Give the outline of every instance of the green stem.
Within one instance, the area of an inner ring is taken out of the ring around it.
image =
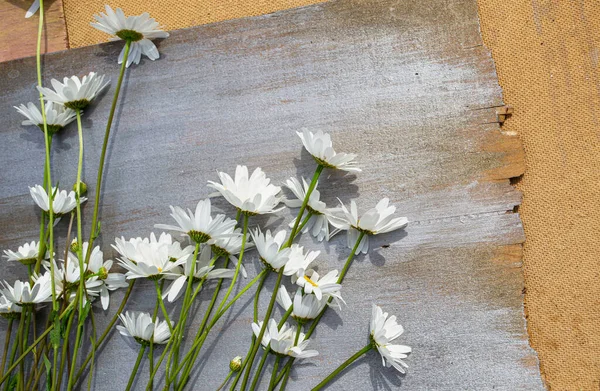
[[[157,299],[164,317],[167,322],[167,323],[172,336],[173,334],[173,327],[170,320],[167,310],[166,310],[162,296],[161,288],[157,280],[155,280],[155,286],[157,295]]]
[[[149,372],[151,375],[154,365],[154,356],[153,358],[154,352],[154,339],[153,336],[150,340],[149,345],[149,351],[148,355],[149,363]],[[152,323],[156,324],[156,320],[159,308],[159,301],[157,297],[152,317]],[[149,381],[149,386],[152,390],[153,386],[153,378],[154,377],[150,376]],[[164,279],[162,282],[161,280],[161,290],[164,283]]]
[[[372,344],[368,344],[363,348],[356,353],[343,363],[314,388],[310,391],[317,391],[324,387],[331,380],[348,366],[358,359],[360,357],[369,351],[373,348]]]
[[[364,232],[360,232],[359,236],[352,250],[352,251],[347,259],[345,264],[338,278],[337,284],[341,284],[351,264],[357,250],[365,234]]]
[[[127,383],[126,391],[130,390],[133,384],[133,382],[135,378],[140,364],[144,354],[146,346],[142,345],[139,352],[133,369],[129,378],[128,385]]]
[[[234,372],[231,369],[229,373],[226,377],[219,387],[218,387],[216,391],[220,391],[226,384],[227,382],[230,378]]]
[[[28,309],[23,308],[21,313],[21,317],[19,325],[18,336],[19,351],[22,353],[24,351],[26,342],[24,335],[27,332],[24,330],[26,323],[28,328],[27,320],[28,316]],[[24,361],[21,361],[19,368],[19,375],[18,379],[19,389],[24,388]]]
[[[113,329],[113,327],[117,320],[119,316],[122,312],[126,304],[131,293],[136,280],[130,280],[129,286],[127,290],[117,311],[109,323],[107,327],[101,336],[97,341],[94,347],[96,349],[99,347]],[[92,357],[92,351],[87,357],[77,374],[74,381],[76,383],[79,379],[83,373],[86,368]]]
[[[274,363],[274,367],[273,368],[269,386],[268,391],[272,391],[274,389],[275,385],[274,383],[278,372],[278,369],[281,358],[281,356],[277,355]],[[254,390],[254,388],[251,389]]]
[[[69,339],[72,325],[75,315],[75,311],[72,311],[70,315],[67,323],[67,327],[64,336],[65,334],[62,350],[60,362],[59,375],[57,378],[56,390],[60,390],[63,376],[64,368],[67,361],[67,355],[69,347]]]
[[[97,336],[97,331],[94,313],[93,311],[90,311],[90,315],[92,327],[92,335],[90,336],[90,340],[92,347],[91,353],[92,357],[91,364],[90,368],[91,368],[89,377],[88,378],[88,391],[91,390],[92,378],[93,378],[94,370],[93,372],[95,358],[96,342],[95,343]]]
[[[110,110],[101,151],[96,184],[94,206],[89,239],[88,241],[89,245],[85,261],[88,262],[91,255],[91,250],[96,234],[98,215],[100,196],[102,185],[102,181],[104,169],[104,164],[109,138],[112,124],[119,96],[120,91],[126,68],[127,61],[131,45],[131,40],[126,40],[122,65],[120,71],[116,88]]]
[[[304,227],[308,222],[313,215],[313,213],[309,211],[305,217],[302,221],[298,228],[296,233],[295,236],[298,236],[302,231],[302,230]]]
[[[0,367],[0,377],[3,375],[9,348],[12,331],[12,328],[14,319],[10,318],[8,322],[7,330],[5,336],[5,340],[2,359],[2,363]]]
[[[299,211],[294,225],[291,232],[289,240],[287,246],[290,247],[295,237],[305,209],[309,201],[311,195],[313,191],[317,184],[319,176],[324,168],[324,166],[319,164],[316,169],[308,189],[304,198],[303,203]]]
[[[266,361],[269,355],[268,351],[266,350],[265,349],[262,356],[250,387],[250,390],[255,390],[259,382],[260,377],[261,379],[261,374],[264,367]]]

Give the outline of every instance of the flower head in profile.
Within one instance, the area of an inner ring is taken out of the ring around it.
[[[290,248],[289,260],[285,265],[284,272],[283,274],[287,276],[291,276],[292,283],[295,283],[300,270],[307,270],[309,266],[319,255],[321,251],[314,251],[304,252],[304,247],[297,244],[293,244]]]
[[[309,232],[319,241],[325,239],[329,240],[329,224],[326,215],[326,204],[320,200],[320,193],[315,187],[310,196],[306,208],[311,216],[302,229],[303,233]],[[285,186],[289,188],[297,199],[289,199],[285,200],[285,204],[291,208],[298,208],[302,206],[306,193],[309,189],[309,185],[303,177],[302,184],[294,176],[286,181]],[[290,227],[295,226],[296,218],[290,223]]]
[[[304,128],[302,132],[297,132],[305,148],[313,157],[317,163],[325,167],[351,172],[359,172],[362,170],[356,166],[356,162],[353,160],[357,157],[355,154],[337,153],[333,149],[330,135],[319,130],[315,134]]]
[[[359,237],[360,233],[364,233],[363,238],[357,248],[355,254],[363,253],[367,253],[369,246],[369,236],[385,233],[404,228],[408,225],[408,219],[405,217],[393,217],[396,210],[394,206],[389,204],[389,198],[384,198],[374,207],[365,212],[362,216],[359,216],[357,206],[354,200],[351,201],[350,210],[340,201],[340,208],[330,209],[328,215],[330,223],[339,230],[348,230],[347,243],[349,248],[353,248]]]
[[[170,338],[171,334],[167,321],[159,321],[157,318],[156,322],[152,322],[152,318],[149,313],[139,312],[132,312],[128,311],[124,314],[120,314],[119,317],[124,325],[117,325],[117,328],[121,335],[134,338],[136,342],[140,343],[142,345],[146,345],[152,342],[155,344],[166,344]]]
[[[277,295],[277,302],[287,311],[293,304],[291,316],[299,322],[302,323],[316,318],[322,311],[328,303],[328,297],[322,298],[321,300],[317,299],[315,295],[311,294],[303,294],[302,289],[298,288],[294,296],[293,301],[284,285],[281,285]]]
[[[66,190],[61,190],[53,186],[53,200],[52,207],[55,216],[60,216],[70,212],[75,208],[77,204],[76,195],[74,191],[67,192]],[[34,201],[40,208],[46,212],[49,212],[49,199],[48,195],[43,187],[39,185],[35,185],[34,187],[30,187],[30,193]],[[87,198],[85,197],[80,197],[80,203],[86,202]]]
[[[215,269],[213,263],[211,263],[212,253],[210,246],[205,246],[202,250],[194,267],[193,282],[199,282],[205,279],[211,279],[232,278],[234,274],[234,269]],[[192,268],[194,260],[194,256],[187,256],[185,264],[181,267],[174,269],[170,273],[165,274],[165,278],[173,280],[163,293],[163,298],[167,297],[169,302],[175,301],[182,293],[182,289],[187,282],[190,275],[192,275]]]
[[[0,316],[1,316],[7,319],[16,319],[20,318],[22,310],[21,306],[15,304],[7,299],[4,294],[0,294]]]
[[[36,263],[39,255],[39,242],[32,241],[21,246],[19,246],[17,251],[8,250],[4,250],[3,258],[5,258],[9,261],[18,261],[25,265],[31,265]],[[46,256],[49,254],[45,254]]]
[[[110,40],[124,40],[132,42],[126,65],[128,68],[132,63],[139,64],[142,55],[146,56],[153,61],[160,57],[159,53],[155,45],[151,40],[159,38],[165,38],[169,37],[169,33],[161,30],[161,26],[148,13],[144,13],[138,16],[125,16],[124,12],[118,7],[115,12],[110,6],[105,5],[105,12],[94,16],[96,22],[91,23],[91,26],[97,29],[113,36]],[[119,56],[118,63],[122,64],[125,54],[125,48],[124,47]]]
[[[287,248],[282,249],[287,234],[285,230],[281,230],[274,237],[269,229],[263,234],[258,226],[257,229],[250,231],[252,238],[260,257],[261,262],[268,268],[273,271],[278,272],[281,267],[284,267],[289,260],[291,249]]]
[[[281,188],[270,183],[270,179],[266,177],[266,175],[261,168],[256,168],[250,176],[249,175],[247,166],[236,166],[235,179],[223,172],[218,173],[221,183],[210,181],[208,186],[213,188],[219,192],[228,202],[247,215],[274,213],[284,208],[276,208],[283,198],[280,195]]]
[[[171,272],[186,262],[189,256],[183,257],[174,261],[169,257],[169,248],[167,244],[147,243],[143,241],[137,244],[135,252],[135,260],[123,257],[119,259],[120,265],[128,270],[126,274],[127,279],[147,278],[154,279],[160,279],[166,274]]]
[[[92,288],[100,297],[102,306],[105,311],[109,305],[109,291],[113,291],[121,288],[125,288],[129,285],[126,281],[126,276],[122,273],[111,272],[111,269],[114,263],[112,260],[104,260],[103,252],[100,250],[100,246],[95,246],[91,252],[89,262],[86,268],[86,273],[91,273],[92,277],[88,276],[88,280],[96,280],[97,286]],[[88,250],[89,245],[88,242],[84,242],[82,246],[82,253],[84,257]],[[77,257],[70,253],[68,254],[72,258],[68,263],[76,263],[78,266],[78,261]]]
[[[45,107],[46,127],[49,135],[52,136],[61,130],[76,119],[76,115],[75,111],[58,104],[51,102],[46,102]],[[31,125],[38,126],[44,133],[44,123],[42,114],[36,105],[30,102],[26,105],[14,106],[18,112],[27,118],[26,120],[22,121],[22,125]]]
[[[29,18],[31,17],[39,10],[40,6],[40,0],[34,0],[32,4],[26,13],[25,18]]]
[[[171,210],[171,215],[178,225],[154,224],[156,228],[178,231],[190,237],[190,239],[197,243],[207,243],[212,244],[216,239],[229,237],[234,230],[237,221],[228,218],[222,214],[218,214],[213,218],[211,215],[211,203],[210,199],[198,201],[194,214],[189,208],[186,213],[181,207],[170,206]]]
[[[19,280],[15,281],[14,285],[10,285],[5,280],[2,284],[2,293],[6,299],[14,304],[24,306],[50,301],[52,292],[50,275],[47,273],[35,280],[34,285],[30,286],[29,282],[23,282]]]
[[[387,367],[392,366],[400,372],[405,374],[405,369],[409,366],[403,361],[411,352],[411,348],[407,346],[390,344],[391,342],[399,337],[404,331],[403,327],[397,323],[396,316],[388,316],[388,313],[384,313],[379,306],[373,304],[372,312],[372,316],[370,324],[370,332],[372,342],[379,352],[382,358],[383,365]]]
[[[65,77],[63,83],[53,78],[51,82],[53,89],[50,88],[37,86],[38,91],[43,94],[46,100],[47,100],[74,110],[82,110],[88,106],[91,102],[109,83],[104,83],[104,75],[99,75],[93,71],[80,79],[77,75],[69,78]]]
[[[262,339],[261,343],[265,348],[270,345],[270,349],[274,354],[289,356],[300,359],[313,357],[318,355],[317,350],[306,350],[310,340],[304,340],[305,336],[304,333],[300,333],[298,344],[295,344],[295,329],[291,328],[286,322],[279,330],[277,323],[274,319],[270,319]],[[253,323],[252,327],[254,334],[258,337],[263,324],[263,322]]]
[[[321,277],[315,270],[310,269],[306,271],[302,270],[298,271],[298,277],[296,281],[297,285],[303,288],[305,293],[310,294],[314,294],[318,300],[322,300],[323,296],[326,295],[333,297],[339,300],[343,300],[340,295],[341,284],[337,283],[338,277],[338,270],[333,270]]]
[[[214,240],[211,246],[211,248],[215,255],[226,257],[230,257],[236,255],[238,255],[241,251],[243,240],[243,236],[241,228],[236,228],[228,234],[228,237],[220,237]],[[254,243],[247,241],[244,246],[245,250],[254,247]]]

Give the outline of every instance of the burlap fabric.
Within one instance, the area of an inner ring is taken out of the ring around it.
[[[542,373],[548,387],[553,390],[600,390],[600,87],[598,71],[600,32],[600,1],[536,0],[479,0],[482,33],[486,43],[492,51],[506,102],[514,106],[515,112],[502,129],[520,134],[526,153],[526,174],[517,185],[524,193],[524,201],[520,210],[526,233],[524,268],[526,284],[525,304],[531,343],[539,355]],[[147,11],[169,30],[235,18],[262,14],[288,8],[315,3],[319,0],[166,0],[162,1],[118,0],[110,2],[113,7],[122,7],[128,15]],[[76,47],[103,42],[107,36],[89,27],[90,15],[102,11],[105,0],[63,0],[70,45]]]

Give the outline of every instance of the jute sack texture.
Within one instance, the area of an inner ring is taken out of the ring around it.
[[[525,195],[520,211],[527,239],[524,249],[525,309],[531,344],[539,354],[542,376],[550,390],[600,390],[600,78],[598,72],[600,53],[600,1],[536,0],[479,0],[482,35],[486,44],[491,49],[506,102],[514,107],[514,114],[503,124],[503,131],[519,134],[526,152],[526,173],[516,185]],[[122,7],[127,14],[151,13],[166,29],[176,29],[242,17],[258,15],[320,2],[316,0],[221,0],[217,1],[177,0],[152,1],[117,0],[109,2],[112,7]],[[105,0],[63,0],[70,47],[77,47],[104,42],[108,36],[89,27],[92,14],[103,11]]]

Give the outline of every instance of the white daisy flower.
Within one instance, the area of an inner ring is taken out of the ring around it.
[[[402,326],[397,323],[395,315],[388,318],[388,313],[384,313],[379,306],[373,305],[370,327],[371,338],[377,349],[382,357],[382,361],[384,366],[388,367],[392,366],[400,372],[405,374],[405,369],[409,366],[403,361],[411,352],[411,348],[407,346],[390,344],[391,342],[400,336],[404,330]]]
[[[52,204],[54,215],[59,217],[70,212],[76,208],[77,201],[75,192],[71,190],[68,194],[66,190],[61,190],[54,186],[52,189],[54,195]],[[31,196],[36,204],[47,213],[49,210],[49,199],[48,195],[43,187],[39,185],[29,188]],[[84,203],[88,199],[85,197],[80,197],[80,203]]]
[[[51,285],[51,276],[47,273],[35,280],[33,287],[30,286],[29,282],[21,282],[20,280],[16,280],[13,286],[12,286],[5,281],[3,282],[1,291],[7,300],[18,305],[28,305],[51,301],[52,290]]]
[[[148,313],[127,311],[125,314],[120,314],[119,316],[124,326],[118,325],[116,326],[121,335],[134,338],[136,342],[145,345],[149,344],[151,341],[155,344],[166,344],[170,338],[171,335],[167,321],[159,321],[158,318],[154,324],[152,321],[152,316]]]
[[[325,297],[321,300],[317,299],[315,295],[311,294],[302,294],[302,289],[298,288],[294,297],[293,301],[284,285],[281,285],[277,295],[277,300],[284,310],[288,310],[293,305],[291,316],[301,323],[314,319],[320,314],[327,304],[329,297]]]
[[[172,218],[177,222],[178,226],[162,224],[155,224],[155,228],[177,231],[181,232],[190,237],[195,243],[207,243],[212,244],[215,239],[230,237],[237,223],[236,221],[226,217],[224,214],[218,214],[214,219],[211,215],[211,201],[209,199],[199,201],[194,214],[189,208],[186,213],[182,208],[170,206]]]
[[[315,187],[309,198],[306,208],[312,215],[302,229],[303,233],[309,232],[319,241],[325,239],[329,240],[329,224],[326,215],[326,204],[320,200],[320,193]],[[286,181],[286,185],[293,193],[297,199],[289,199],[285,200],[285,204],[291,208],[298,208],[302,206],[307,190],[308,192],[309,185],[303,177],[302,180],[302,185],[296,178],[292,177]],[[296,221],[296,217],[288,226],[293,227]]]
[[[5,258],[9,261],[18,261],[25,265],[31,265],[36,263],[39,253],[39,242],[33,241],[30,243],[26,243],[22,246],[19,246],[17,251],[8,250],[4,250],[3,258]],[[44,259],[50,254],[46,253]]]
[[[39,10],[40,6],[40,1],[38,0],[34,0],[34,1],[26,13],[25,18],[29,18],[31,17]]]
[[[348,248],[353,248],[361,232],[365,234],[358,247],[355,254],[364,253],[366,254],[369,248],[369,236],[385,233],[404,228],[408,223],[407,217],[393,217],[396,209],[393,205],[389,205],[389,198],[384,198],[374,207],[365,212],[361,217],[359,217],[356,202],[352,199],[349,211],[340,200],[341,207],[329,210],[328,217],[331,224],[339,230],[348,230],[347,241]]]
[[[58,298],[62,295],[68,295],[67,300],[71,301],[76,297],[76,293],[78,289],[80,278],[79,262],[77,257],[69,252],[67,261],[61,260],[60,264],[54,261],[54,276],[55,290]],[[88,297],[93,298],[99,297],[100,289],[103,283],[99,280],[97,276],[85,277],[85,288],[86,294],[84,298],[84,305]],[[50,275],[51,271],[50,262],[44,265],[47,272],[41,276],[33,276],[34,281],[47,275]],[[85,269],[84,276],[87,270],[87,265],[84,264]]]
[[[299,359],[313,357],[318,355],[317,350],[305,350],[310,341],[311,340],[304,340],[305,336],[302,332],[299,337],[298,345],[294,345],[295,335],[295,329],[291,329],[287,322],[279,330],[277,323],[274,319],[270,319],[267,328],[264,333],[261,343],[265,348],[270,346],[271,351],[276,354],[290,356]],[[252,328],[255,335],[258,337],[262,328],[263,322],[262,322],[252,324]]]
[[[77,118],[75,111],[58,104],[51,102],[47,102],[45,105],[46,127],[49,135],[52,136]],[[34,103],[30,102],[26,106],[23,104],[14,107],[18,112],[27,118],[27,120],[22,121],[22,125],[31,125],[38,126],[44,132],[44,124],[42,115],[37,106]]]
[[[126,276],[122,273],[110,272],[114,262],[111,260],[104,261],[103,254],[98,245],[92,250],[86,272],[96,275],[97,281],[101,282],[97,289],[99,293],[103,309],[106,310],[109,305],[109,291],[113,291],[121,288],[125,288],[129,286],[126,280]],[[89,243],[84,241],[83,246],[82,254],[87,254]],[[74,260],[78,262],[77,258],[73,256]]]
[[[235,179],[232,179],[227,173],[221,172],[218,173],[221,183],[210,181],[208,186],[215,189],[231,204],[246,214],[250,215],[274,213],[283,209],[283,207],[276,209],[277,205],[281,202],[282,198],[280,195],[281,188],[270,184],[270,180],[262,170],[261,168],[256,168],[249,177],[247,166],[236,166]]]
[[[289,259],[285,266],[283,274],[287,276],[291,276],[292,283],[296,283],[297,276],[300,270],[304,270],[308,269],[309,265],[317,258],[321,251],[310,251],[305,254],[303,247],[297,244],[292,244],[290,250]]]
[[[210,279],[233,278],[235,271],[231,269],[214,269],[214,265],[210,265],[212,257],[212,252],[210,246],[205,246],[202,250],[195,265],[193,277],[194,282],[200,282],[203,278]],[[163,293],[163,298],[168,298],[168,302],[172,302],[179,298],[183,288],[187,283],[187,281],[192,271],[193,256],[187,256],[186,261],[183,268],[177,268],[164,276],[168,279],[174,279]]]
[[[151,40],[159,38],[165,38],[169,37],[169,33],[161,30],[161,26],[148,13],[144,13],[138,16],[125,16],[123,11],[118,7],[115,12],[110,6],[105,5],[106,14],[93,15],[97,22],[91,23],[91,26],[112,36],[111,41],[122,40],[127,40],[131,41],[131,46],[126,65],[128,68],[132,63],[139,64],[142,55],[146,56],[153,61],[160,57],[159,53],[155,45]],[[124,47],[119,56],[118,63],[121,64],[124,58],[125,49]]]
[[[168,251],[168,245],[164,244],[155,244],[140,242],[136,247],[136,257],[135,262],[128,258],[123,258],[119,259],[119,264],[129,271],[126,274],[127,279],[145,278],[156,279],[161,278],[164,274],[169,273],[187,261],[188,256],[181,258],[174,262],[170,259]]]
[[[314,294],[318,300],[322,299],[324,295],[328,295],[342,301],[342,299],[339,293],[341,286],[337,281],[338,279],[338,270],[333,270],[322,277],[315,271],[311,269],[306,271],[302,270],[298,271],[298,277],[296,281],[297,285],[303,288],[305,293],[310,294]]]
[[[37,88],[44,96],[46,100],[50,101],[74,110],[82,110],[88,106],[91,102],[109,83],[104,83],[104,75],[100,76],[94,72],[90,72],[89,74],[80,79],[76,75],[69,78],[64,78],[63,83],[55,79],[50,80],[54,89],[37,86]]]
[[[1,316],[7,319],[16,319],[20,318],[22,310],[21,306],[15,304],[7,299],[4,294],[0,294],[0,316]]]
[[[269,229],[263,234],[258,226],[256,230],[250,230],[254,245],[255,245],[260,257],[261,262],[268,268],[273,271],[278,272],[280,268],[285,266],[288,261],[291,252],[290,248],[281,249],[285,241],[287,233],[285,230],[280,230],[274,237]]]
[[[145,240],[148,241],[148,239],[142,239],[141,237],[133,238],[127,240],[123,237],[119,238],[115,238],[115,244],[111,245],[124,259],[127,259],[133,262],[137,262],[136,260],[139,256],[137,249],[137,245]]]
[[[237,228],[230,232],[228,237],[222,237],[215,239],[211,246],[211,248],[215,255],[224,256],[222,257],[229,256],[238,255],[241,251],[243,239],[242,229]],[[253,243],[247,240],[245,244],[245,252],[249,249],[255,247]]]
[[[330,135],[319,130],[315,134],[306,129],[297,133],[307,151],[311,154],[318,164],[328,168],[332,168],[350,172],[359,172],[362,170],[356,166],[356,162],[352,161],[356,158],[356,154],[336,153],[333,148]]]

